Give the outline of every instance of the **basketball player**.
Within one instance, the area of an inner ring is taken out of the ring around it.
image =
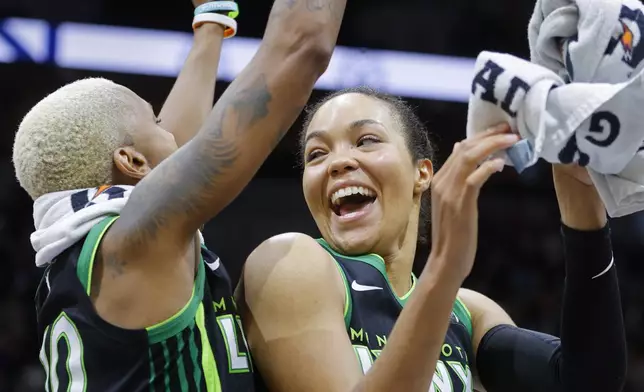
[[[253,391],[252,366],[237,317],[230,282],[217,257],[200,245],[198,229],[238,195],[298,115],[330,59],[343,16],[345,0],[275,0],[260,49],[236,80],[229,86],[209,115],[223,30],[214,17],[195,31],[194,46],[158,120],[148,104],[128,89],[103,79],[87,79],[67,85],[42,100],[28,113],[19,128],[14,145],[14,165],[21,185],[33,199],[37,230],[32,237],[38,264],[47,267],[38,295],[38,320],[42,343],[40,358],[47,372],[47,391]],[[81,231],[83,237],[63,250],[59,248]]]
[[[363,88],[334,93],[312,109],[303,132],[303,186],[306,202],[324,239],[316,240],[295,232],[274,237],[261,244],[247,259],[240,301],[247,337],[257,368],[271,391],[438,391],[442,392],[484,390],[495,392],[620,391],[625,380],[625,340],[619,294],[604,207],[584,171],[555,166],[554,177],[562,219],[567,271],[563,307],[561,339],[516,327],[510,317],[496,303],[479,293],[459,288],[472,269],[477,243],[479,189],[493,173],[503,169],[503,160],[486,158],[513,145],[519,138],[502,125],[472,139],[457,143],[450,157],[435,176],[432,167],[433,149],[423,125],[403,101]],[[426,208],[430,185],[432,208],[432,250],[419,280],[411,273],[419,229],[428,221],[418,213]]]

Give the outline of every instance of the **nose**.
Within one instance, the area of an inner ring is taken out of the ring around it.
[[[337,176],[353,171],[357,170],[358,166],[358,162],[352,157],[347,155],[336,155],[328,167],[328,171],[329,175],[333,177]]]

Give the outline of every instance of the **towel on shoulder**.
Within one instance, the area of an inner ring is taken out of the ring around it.
[[[34,201],[33,214],[35,229],[30,238],[33,247],[36,252],[35,262],[38,267],[44,267],[55,260],[57,256],[82,239],[88,234],[92,227],[110,215],[120,215],[135,187],[123,185],[106,185],[100,187],[56,192],[45,194]],[[198,232],[202,245],[204,242],[202,234]]]

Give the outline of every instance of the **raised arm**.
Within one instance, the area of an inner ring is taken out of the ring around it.
[[[220,24],[206,23],[195,29],[193,45],[177,79],[158,116],[162,127],[173,134],[178,146],[182,146],[194,137],[202,126],[213,107],[214,93],[222,45],[224,30]],[[195,5],[200,5],[203,1],[194,1]]]
[[[477,368],[480,379],[488,392],[522,391],[531,392],[597,391],[621,391],[625,382],[626,364],[626,342],[616,270],[613,263],[611,244],[604,207],[584,169],[556,165],[553,171],[562,220],[566,270],[560,338],[515,327],[507,314],[494,302],[478,293],[462,291],[460,296],[471,310],[474,333],[474,348],[477,355]]]
[[[450,314],[460,285],[471,269],[476,249],[477,227],[477,200],[480,187],[504,164],[501,160],[488,161],[477,167],[487,156],[516,142],[516,136],[502,134],[506,128],[500,128],[458,145],[435,178],[432,187],[433,248],[427,264],[387,340],[387,344],[367,374],[363,375],[347,333],[343,317],[345,302],[343,283],[333,260],[312,238],[303,235],[287,234],[265,242],[249,256],[245,267],[242,294],[239,300],[249,344],[260,372],[265,378],[271,390],[283,392],[309,391],[313,392],[386,391],[428,392],[449,324]]]
[[[264,37],[258,51],[249,64],[219,99],[199,133],[190,141],[148,174],[136,187],[122,213],[104,239],[103,252],[115,251],[128,258],[158,262],[185,254],[186,249],[197,229],[232,201],[247,184],[283,135],[291,126],[310,96],[315,83],[328,64],[337,38],[346,0],[275,0]]]

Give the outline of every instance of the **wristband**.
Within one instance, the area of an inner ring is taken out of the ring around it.
[[[194,16],[205,13],[217,13],[226,15],[231,18],[235,19],[239,15],[239,11],[238,4],[233,1],[213,1],[202,4],[194,9]]]
[[[221,14],[215,13],[203,13],[194,16],[192,26],[194,30],[199,27],[205,23],[216,23],[221,25],[225,27],[224,34],[224,38],[229,38],[235,36],[237,31],[237,22],[233,19],[227,16]]]

